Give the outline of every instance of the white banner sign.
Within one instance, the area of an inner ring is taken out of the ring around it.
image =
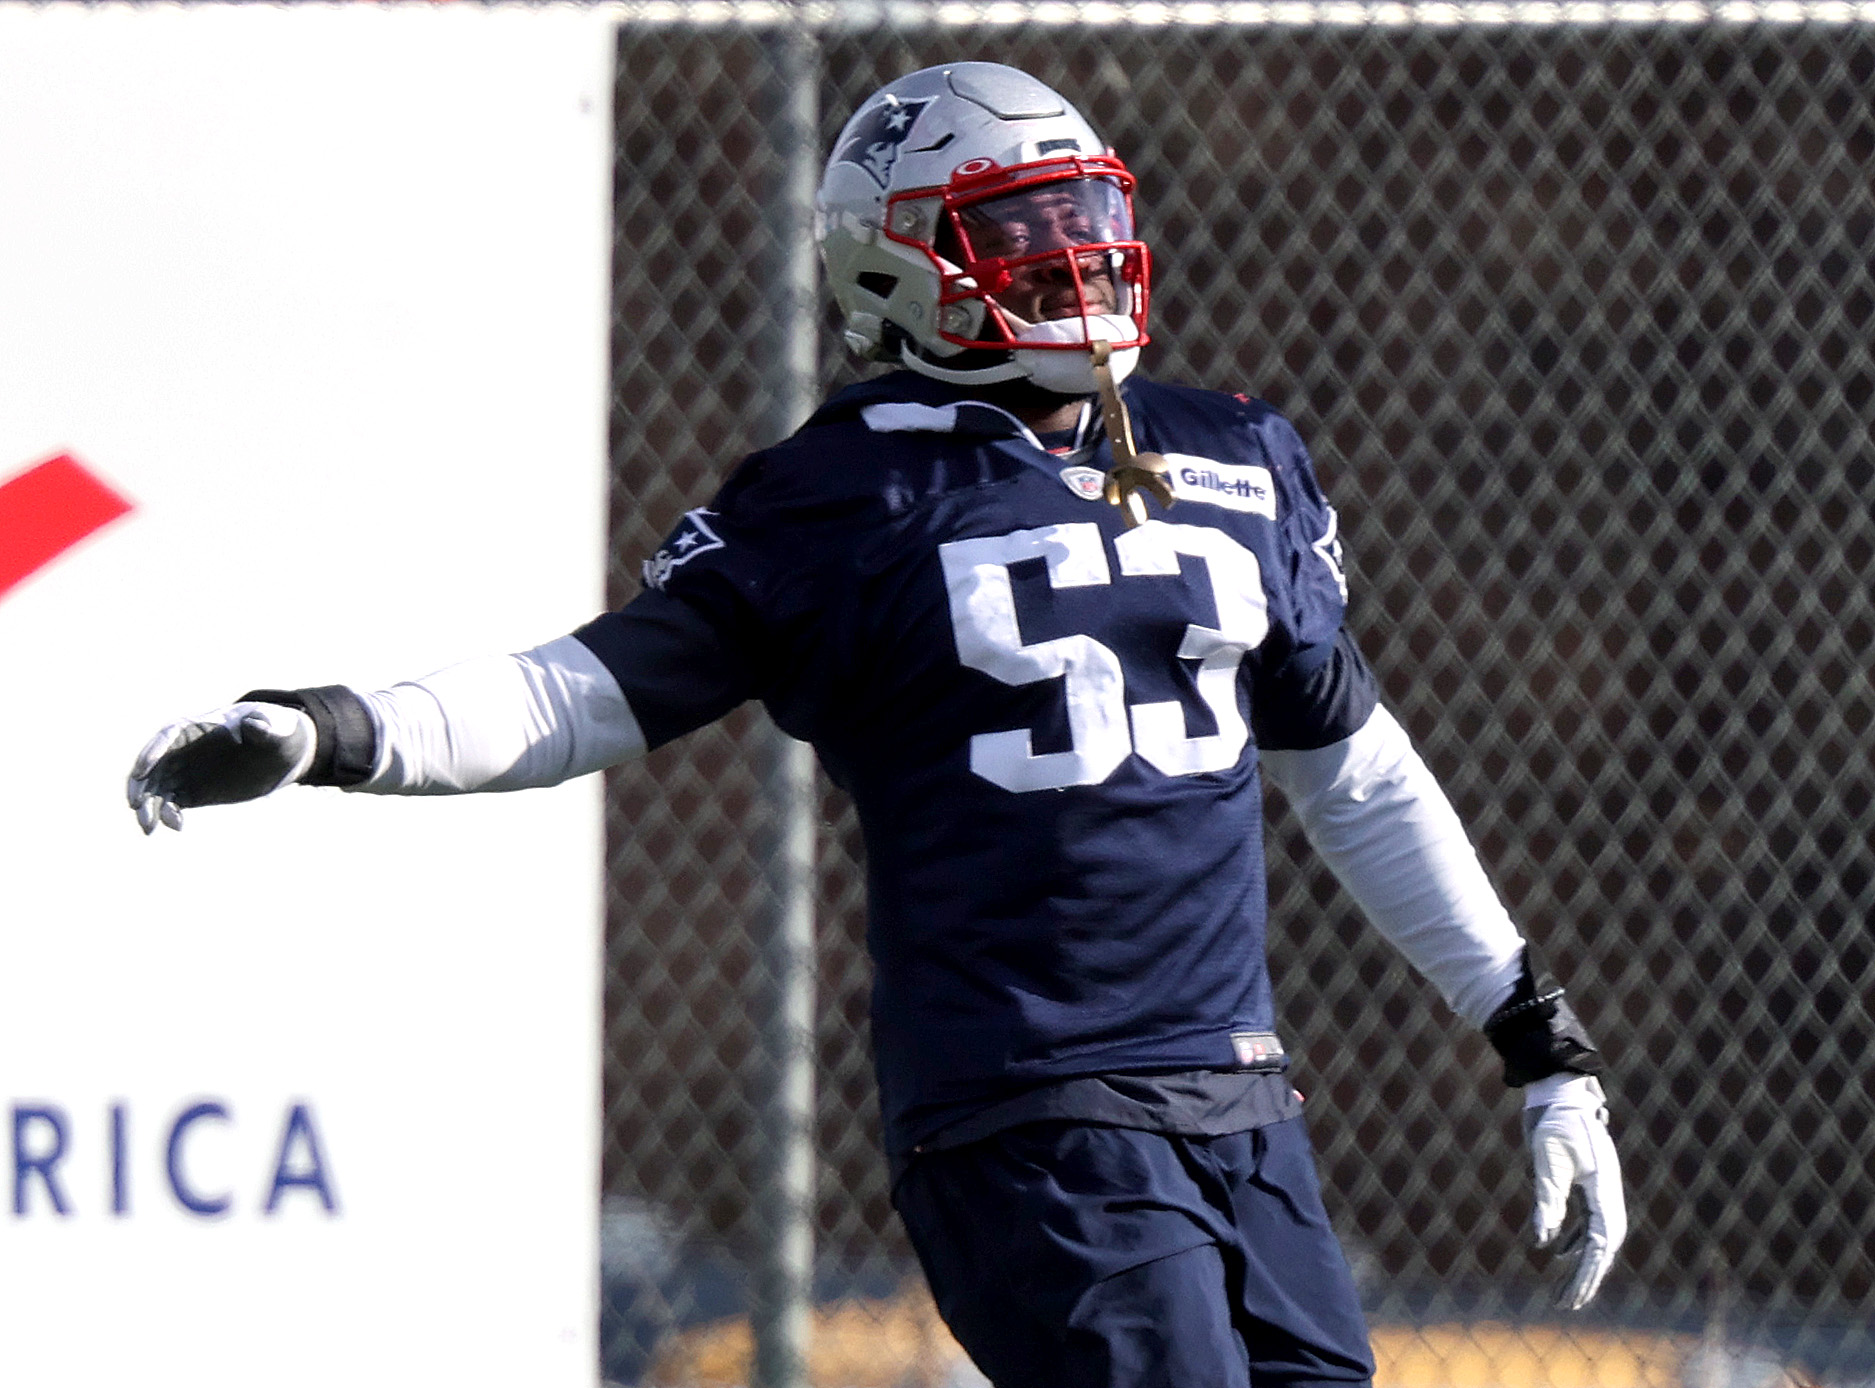
[[[601,834],[597,781],[518,795],[407,802],[300,788],[252,805],[189,811],[184,833],[143,837],[122,797],[129,762],[157,726],[261,686],[384,685],[472,655],[537,645],[600,611],[603,587],[611,25],[590,9],[250,6],[95,8],[0,5],[0,945],[0,1380],[25,1385],[589,1385],[594,1381]]]

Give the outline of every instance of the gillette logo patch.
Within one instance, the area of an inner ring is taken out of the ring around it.
[[[1276,519],[1276,499],[1271,471],[1263,466],[1226,464],[1193,455],[1167,454],[1174,496],[1179,500],[1218,506],[1235,511],[1262,515],[1272,520]]]

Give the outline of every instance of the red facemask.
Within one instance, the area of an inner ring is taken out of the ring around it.
[[[893,203],[942,197],[942,210],[932,244],[888,229],[893,239],[924,248],[941,273],[938,335],[964,348],[1086,351],[1090,341],[1107,340],[1117,349],[1145,345],[1150,264],[1148,247],[1135,238],[1130,194],[1136,182],[1117,158],[1071,156],[1004,168],[984,158],[961,165],[942,189],[915,190],[894,196]],[[980,327],[971,333],[973,300],[985,304]],[[888,215],[887,228],[900,224]]]

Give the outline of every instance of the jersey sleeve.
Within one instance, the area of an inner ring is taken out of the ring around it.
[[[1257,680],[1252,705],[1252,726],[1258,747],[1264,751],[1304,751],[1325,747],[1349,737],[1366,724],[1379,702],[1376,678],[1349,633],[1342,627],[1329,643],[1297,649]]]
[[[1289,620],[1302,646],[1327,643],[1342,623],[1348,596],[1337,515],[1321,489],[1311,456],[1291,422],[1272,412],[1258,421],[1259,443],[1268,462],[1277,494],[1277,517],[1287,557],[1285,580]]]
[[[688,513],[644,566],[645,589],[624,607],[594,620],[572,633],[612,672],[643,732],[648,748],[654,748],[721,717],[759,692],[763,628],[761,601],[772,565],[751,529],[720,510],[702,509]]]
[[[1323,494],[1305,446],[1290,422],[1272,413],[1259,422],[1260,440],[1277,492],[1277,513],[1285,571],[1275,589],[1282,610],[1276,614],[1281,637],[1267,650],[1252,702],[1252,724],[1259,746],[1267,750],[1307,750],[1328,746],[1352,735],[1366,724],[1379,699],[1375,678],[1344,625],[1347,589],[1336,513]]]
[[[727,714],[750,696],[752,684],[732,632],[717,624],[709,610],[657,589],[647,589],[623,608],[595,619],[572,633],[613,673],[643,733],[650,750]]]

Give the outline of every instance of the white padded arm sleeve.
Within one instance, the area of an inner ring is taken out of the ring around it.
[[[1510,996],[1519,975],[1524,941],[1494,891],[1447,797],[1414,749],[1406,730],[1378,705],[1368,721],[1348,739],[1314,751],[1263,751],[1262,762],[1269,780],[1282,790],[1314,847],[1373,924],[1436,987],[1456,1013],[1479,1026]]]
[[[643,754],[646,745],[642,731],[614,676],[583,642],[568,635],[523,653],[471,660],[387,690],[361,694],[376,724],[379,741],[372,776],[354,789],[371,793],[416,795],[511,790],[552,785]]]

